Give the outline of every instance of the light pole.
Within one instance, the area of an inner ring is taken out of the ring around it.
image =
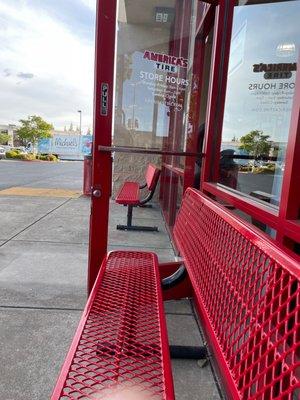
[[[80,116],[80,123],[79,132],[81,136],[82,134],[82,111],[80,110],[78,110],[78,112]]]

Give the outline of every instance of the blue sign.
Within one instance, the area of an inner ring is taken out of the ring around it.
[[[48,139],[43,139],[39,140],[38,145],[38,152],[42,154],[55,154],[64,156],[68,155],[75,156],[81,156],[88,155],[91,153],[93,137],[90,135],[81,136],[77,135],[53,135],[53,137]]]

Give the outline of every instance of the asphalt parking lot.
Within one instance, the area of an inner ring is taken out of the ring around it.
[[[81,189],[82,187],[83,162],[79,161],[46,162],[24,162],[9,160],[0,160],[0,190],[16,186],[40,187],[45,188],[61,187],[67,189]]]

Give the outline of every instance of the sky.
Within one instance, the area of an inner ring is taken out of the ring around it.
[[[82,122],[83,132],[92,127],[94,52],[94,33],[96,0],[0,0],[0,124],[17,124],[20,119],[32,115],[39,115],[54,125],[55,129],[63,129],[72,122],[75,128],[79,123],[78,110],[82,110]]]

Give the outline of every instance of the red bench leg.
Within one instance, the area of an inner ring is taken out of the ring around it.
[[[128,205],[127,220],[127,225],[117,225],[117,229],[119,230],[136,231],[158,231],[158,227],[142,226],[138,226],[132,225],[132,219],[133,207],[132,205]]]

